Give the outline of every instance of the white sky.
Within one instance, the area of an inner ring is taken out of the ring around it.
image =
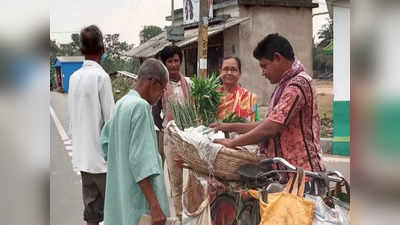
[[[139,42],[139,33],[142,28],[147,25],[156,25],[162,28],[170,24],[170,22],[165,21],[165,17],[171,14],[171,0],[84,0],[77,1],[71,0],[69,1],[53,1],[50,5],[50,37],[60,43],[67,43],[71,41],[70,37],[72,32],[79,33],[80,29],[87,25],[96,24],[102,30],[103,34],[112,33],[120,33],[120,40],[128,42],[129,44],[134,43],[136,47]],[[313,22],[314,36],[316,36],[317,29],[327,22],[328,15],[314,17]],[[327,11],[326,7],[325,0],[314,0],[314,2],[320,2],[320,8],[314,9],[314,13],[323,11]],[[183,0],[174,0],[175,8],[182,8]]]

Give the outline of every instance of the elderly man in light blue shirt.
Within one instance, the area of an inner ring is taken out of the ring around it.
[[[118,101],[112,114],[111,118],[102,131],[101,140],[103,151],[108,164],[108,168],[105,200],[104,221],[104,225],[128,225],[137,224],[142,215],[149,214],[152,216],[152,224],[164,224],[169,213],[169,205],[164,180],[161,157],[158,151],[156,135],[151,110],[151,105],[155,104],[163,94],[166,85],[168,81],[168,72],[164,65],[159,61],[155,59],[148,59],[142,65],[139,71],[135,88]]]

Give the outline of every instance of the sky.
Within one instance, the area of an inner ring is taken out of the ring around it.
[[[136,46],[139,44],[139,32],[147,25],[156,25],[162,28],[170,25],[170,22],[165,21],[165,17],[171,15],[171,0],[165,0],[91,0],[77,1],[72,0],[68,1],[53,1],[50,6],[50,38],[60,43],[67,43],[71,41],[70,37],[72,33],[79,33],[80,29],[91,24],[97,24],[104,34],[115,33],[120,33],[120,40],[125,41]],[[313,17],[313,24],[314,36],[319,28],[327,21],[328,15]],[[321,2],[319,9],[313,9],[314,13],[323,11],[327,11],[326,7],[325,0],[314,0],[314,2]],[[183,0],[174,0],[174,9],[181,8],[183,4]]]

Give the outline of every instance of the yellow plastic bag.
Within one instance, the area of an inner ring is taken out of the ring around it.
[[[305,177],[303,169],[298,169],[294,184],[293,182],[294,176],[290,176],[287,186],[283,192],[268,194],[268,203],[263,202],[262,196],[257,190],[250,190],[249,192],[251,196],[259,200],[261,220],[260,225],[312,225],[312,222],[314,214],[314,202],[307,200],[303,197],[305,185]]]

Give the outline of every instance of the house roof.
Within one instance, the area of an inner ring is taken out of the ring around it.
[[[311,8],[316,8],[320,5],[317,3],[315,3],[311,0],[214,0],[213,3],[213,9],[216,10],[234,5],[259,6],[272,6],[287,7],[291,7],[298,8],[296,7]],[[183,8],[179,8],[174,10],[175,20],[178,19],[183,18]],[[171,21],[172,19],[171,15],[167,16],[166,17],[166,21]],[[334,0],[325,0],[328,1],[336,1]]]
[[[138,76],[135,74],[125,71],[117,71],[117,73],[121,74],[134,79],[135,79],[136,81]]]
[[[127,56],[143,57],[144,58],[151,57],[155,55],[166,46],[171,45],[171,42],[167,40],[166,33],[165,31],[160,34],[147,41],[141,45],[127,52]],[[233,17],[228,19],[222,23],[210,25],[208,27],[208,36],[211,36],[223,31],[233,26],[237,25],[250,19],[249,17],[241,18]],[[191,28],[193,29],[188,29],[184,31],[184,40],[175,43],[176,46],[183,47],[197,41],[198,35],[198,28]]]
[[[237,0],[238,4],[241,5],[250,5],[269,6],[288,7],[293,7],[314,8],[318,7],[318,3],[313,3],[312,0],[260,0]]]
[[[55,59],[53,67],[61,67],[61,63],[65,63],[78,62],[83,62],[84,60],[84,56],[56,56],[56,59]]]
[[[57,56],[56,59],[61,62],[83,62],[84,60],[84,56]]]

